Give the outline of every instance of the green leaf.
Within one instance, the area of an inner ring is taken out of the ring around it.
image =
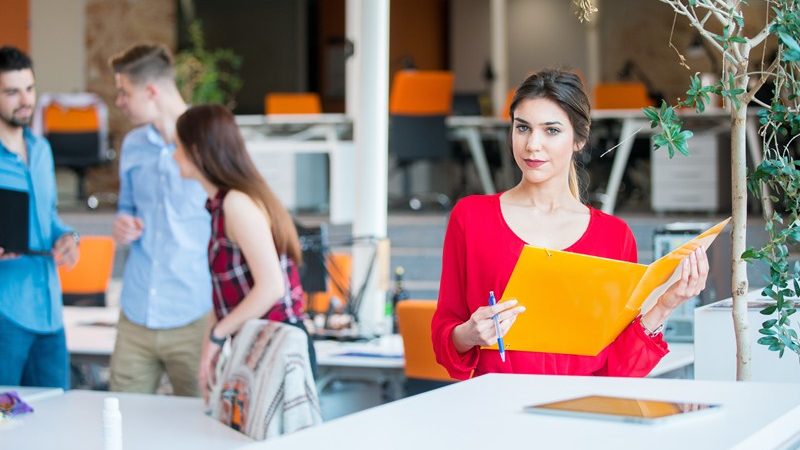
[[[770,345],[768,346],[779,344],[779,341],[777,337],[773,336],[765,336],[758,339],[757,343],[763,345]]]
[[[745,44],[749,41],[748,40],[740,36],[733,36],[728,40],[731,42]]]
[[[775,335],[777,332],[774,330],[770,329],[766,329],[762,328],[763,329],[759,329],[759,333],[766,335]]]
[[[771,306],[769,306],[760,311],[761,314],[766,315],[773,315],[777,308],[776,304]]]
[[[781,41],[785,46],[789,47],[790,50],[800,52],[800,45],[795,39],[795,38],[784,32],[779,32],[778,35]]]
[[[777,322],[777,320],[775,319],[771,319],[762,323],[762,327],[765,329],[768,329],[773,327]]]

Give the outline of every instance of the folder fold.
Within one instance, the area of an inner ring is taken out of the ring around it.
[[[500,301],[515,299],[527,310],[518,316],[513,326],[504,337],[506,351],[528,351],[595,356],[610,344],[637,316],[650,310],[665,291],[680,278],[680,261],[700,246],[707,250],[731,219],[727,218],[651,264],[646,265],[569,252],[526,246],[521,253]],[[496,345],[487,348],[498,349]]]

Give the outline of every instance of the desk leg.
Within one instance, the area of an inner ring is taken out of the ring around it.
[[[470,150],[483,190],[485,194],[492,194],[496,193],[495,187],[492,180],[487,160],[485,154],[485,150],[481,142],[480,130],[476,127],[467,127],[460,130],[460,136],[465,139]]]
[[[514,184],[514,173],[515,163],[512,157],[512,152],[508,143],[508,130],[495,130],[495,138],[499,146],[500,155],[502,164],[502,178],[506,188],[511,188]]]
[[[621,182],[632,148],[635,137],[642,126],[647,126],[645,122],[634,119],[623,119],[620,135],[620,141],[617,147],[614,151],[614,160],[606,191],[605,196],[602,200],[602,211],[609,214],[613,214],[617,196]]]
[[[355,165],[355,148],[352,142],[339,140],[335,129],[326,136],[330,146],[329,163],[330,185],[329,189],[330,213],[330,220],[332,224],[352,223],[354,215],[355,179],[353,172]]]

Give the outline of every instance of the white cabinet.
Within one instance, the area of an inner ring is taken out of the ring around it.
[[[736,346],[730,302],[730,298],[695,309],[695,359],[694,372],[696,380],[727,380],[734,381],[736,377]],[[748,296],[752,306],[748,308],[749,328],[748,332],[752,353],[752,381],[771,382],[789,382],[800,383],[800,363],[796,354],[787,350],[782,358],[778,358],[778,352],[769,351],[767,347],[756,342],[761,336],[758,332],[763,321],[770,318],[759,313],[765,305],[757,303],[760,296],[758,291],[753,291]]]
[[[678,211],[716,212],[728,204],[723,196],[730,190],[721,190],[722,185],[721,174],[729,173],[726,163],[720,160],[719,142],[720,135],[708,132],[696,134],[689,142],[690,157],[679,154],[670,159],[666,147],[651,151],[651,171],[652,195],[651,202],[653,210],[657,212]]]

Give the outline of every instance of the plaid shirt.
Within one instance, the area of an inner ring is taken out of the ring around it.
[[[228,239],[225,234],[223,209],[222,204],[227,191],[219,190],[215,198],[207,200],[206,207],[211,215],[211,236],[208,247],[208,255],[212,284],[214,310],[218,320],[225,316],[237,306],[249,292],[254,283],[249,267],[240,247]],[[283,297],[261,318],[283,322],[294,322],[303,317],[303,292],[296,264],[285,255],[280,255],[280,262],[286,289]]]

